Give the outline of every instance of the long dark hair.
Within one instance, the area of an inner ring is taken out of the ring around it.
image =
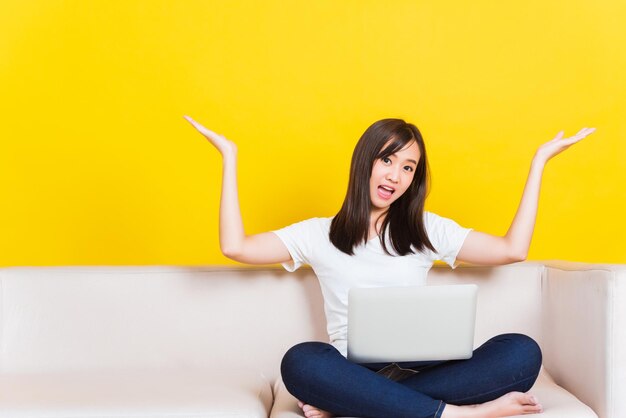
[[[363,133],[356,146],[352,156],[348,189],[342,207],[332,220],[329,237],[334,246],[346,254],[354,255],[354,246],[367,242],[371,215],[370,178],[375,160],[385,158],[399,150],[413,140],[417,143],[421,155],[411,184],[402,196],[391,204],[382,225],[380,240],[386,254],[392,255],[386,246],[384,238],[388,227],[390,231],[390,238],[394,251],[399,255],[406,255],[414,252],[411,245],[419,252],[425,249],[435,250],[427,235],[423,219],[424,205],[428,190],[429,173],[424,142],[420,132],[415,125],[408,123],[401,119],[383,119],[374,123]],[[391,144],[384,149],[381,148],[391,139]]]

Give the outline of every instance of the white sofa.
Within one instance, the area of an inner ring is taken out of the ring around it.
[[[280,380],[279,365],[285,351],[298,342],[312,340],[327,341],[321,294],[313,272],[305,267],[292,274],[279,268],[187,267],[22,267],[0,268],[0,418],[107,418],[302,417],[297,405]],[[435,266],[428,275],[430,283],[477,283],[479,287],[476,345],[498,333],[523,332],[538,340],[544,355],[544,368],[533,390],[545,408],[545,418],[626,418],[626,327],[626,265],[593,265],[552,262],[544,263],[526,262],[494,268],[462,266],[455,270]]]

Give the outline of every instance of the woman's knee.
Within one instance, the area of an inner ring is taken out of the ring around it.
[[[322,355],[330,350],[337,350],[328,343],[314,341],[298,343],[289,349],[285,354],[282,359],[280,368],[282,377],[284,382],[309,376],[315,368],[315,363],[319,362],[320,355]]]
[[[539,344],[532,338],[526,335],[517,333],[511,333],[509,334],[505,334],[495,337],[499,342],[507,343],[509,356],[513,359],[531,374],[538,374],[542,363],[542,353]]]
[[[285,354],[280,364],[280,373],[286,388],[293,395],[301,400],[306,397],[306,392],[302,392],[303,388],[309,386],[312,380],[315,380],[316,370],[323,369],[322,356],[330,351],[338,349],[329,344],[318,341],[309,341],[293,345]]]
[[[515,390],[516,391],[526,392],[533,386],[538,376],[542,362],[542,356],[540,347],[535,340],[524,334],[511,333],[496,336],[485,343],[486,353],[494,360],[490,363],[494,368],[494,373],[501,377],[500,383],[506,386],[509,391]]]

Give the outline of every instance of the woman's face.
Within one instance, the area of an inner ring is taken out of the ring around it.
[[[416,167],[420,157],[420,152],[416,141],[411,141],[400,150],[390,156],[375,160],[370,179],[370,194],[372,206],[372,215],[378,215],[384,211],[407,190],[413,179]],[[390,140],[384,145],[383,149],[392,141]]]

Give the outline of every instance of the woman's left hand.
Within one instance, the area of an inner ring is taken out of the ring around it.
[[[567,138],[563,138],[564,131],[559,132],[554,139],[540,146],[535,155],[535,159],[545,163],[550,159],[584,138],[595,131],[595,128],[587,128],[585,127],[572,137]]]

